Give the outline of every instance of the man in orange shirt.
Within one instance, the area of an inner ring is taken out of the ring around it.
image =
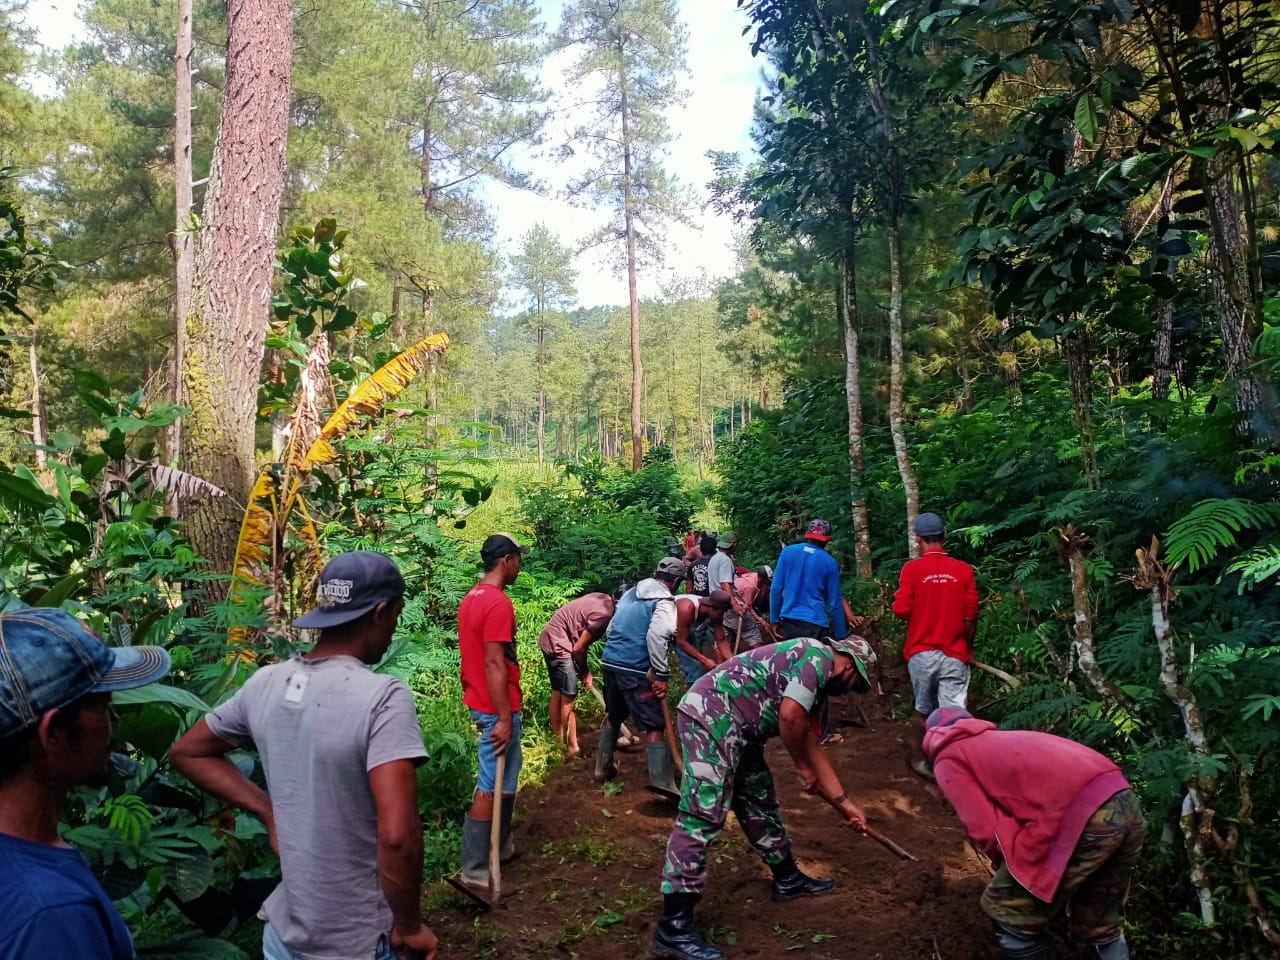
[[[519,544],[510,534],[496,533],[487,538],[480,549],[485,574],[460,603],[458,616],[463,698],[479,731],[479,777],[471,808],[463,824],[461,881],[488,893],[490,830],[493,815],[501,816],[501,858],[505,861],[514,856],[511,823],[521,764],[521,704],[520,671],[516,649],[516,623],[513,604],[505,591],[519,576],[522,556],[530,549]],[[496,784],[497,756],[507,754],[503,784]],[[501,805],[495,812],[495,794],[501,789]]]
[[[913,723],[923,741],[926,717],[940,706],[965,708],[979,606],[974,570],[969,564],[949,556],[944,549],[945,531],[942,519],[935,513],[921,513],[915,521],[915,531],[924,553],[904,566],[893,604],[893,615],[907,622],[907,635],[903,650],[914,693]],[[921,754],[912,763],[913,770],[927,779],[934,779],[931,763]]]

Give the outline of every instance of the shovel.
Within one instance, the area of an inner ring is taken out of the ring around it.
[[[475,888],[465,883],[459,877],[445,877],[446,881],[458,891],[485,910],[493,909],[499,905],[501,894],[500,857],[501,851],[501,799],[505,773],[506,757],[505,752],[497,756],[495,779],[494,804],[491,817],[487,898]]]

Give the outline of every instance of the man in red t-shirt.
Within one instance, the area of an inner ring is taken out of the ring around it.
[[[940,706],[965,708],[979,606],[974,570],[969,564],[949,556],[944,549],[945,527],[938,514],[924,512],[916,518],[915,531],[924,553],[904,566],[893,604],[893,614],[908,624],[903,651],[914,693],[914,723],[922,743],[927,716]],[[912,769],[923,777],[933,779],[932,766],[922,752],[912,763]]]
[[[505,591],[520,574],[521,557],[530,550],[505,532],[489,536],[482,545],[483,578],[462,600],[458,613],[463,698],[479,731],[479,778],[470,811],[463,824],[461,881],[488,895],[490,833],[496,791],[501,785],[501,860],[514,856],[511,822],[522,758],[520,669],[516,649],[516,624],[513,605]],[[505,753],[507,757],[502,785],[496,783],[497,757]]]

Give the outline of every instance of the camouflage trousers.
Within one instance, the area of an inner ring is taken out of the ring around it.
[[[1112,797],[1091,816],[1066,867],[1052,903],[1037,899],[1014,879],[1005,864],[1001,866],[984,891],[981,902],[983,910],[1000,925],[1026,938],[1036,938],[1064,908],[1068,913],[1070,938],[1084,944],[1106,944],[1123,933],[1124,909],[1130,875],[1141,854],[1145,822],[1132,790],[1123,790]]]
[[[722,736],[714,736],[702,722],[680,712],[677,722],[684,761],[680,803],[667,848],[661,889],[664,894],[686,892],[700,895],[706,887],[706,849],[724,828],[730,808],[734,812],[749,842],[771,867],[790,857],[791,842],[781,820],[773,779],[765,760],[762,745],[749,743],[733,727]]]

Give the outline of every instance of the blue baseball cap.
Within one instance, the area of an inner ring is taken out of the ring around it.
[[[356,620],[381,603],[397,600],[404,595],[406,588],[404,579],[395,563],[384,554],[373,551],[355,551],[336,555],[325,566],[320,575],[315,608],[292,622],[298,628],[322,629],[337,626]]]
[[[85,695],[131,689],[156,682],[168,673],[172,664],[167,650],[157,647],[110,647],[70,613],[60,609],[38,608],[0,614],[0,738],[17,734],[35,725],[44,713],[67,706]]]
[[[936,513],[926,512],[918,515],[915,522],[915,533],[921,537],[941,537],[945,531],[943,520]]]

